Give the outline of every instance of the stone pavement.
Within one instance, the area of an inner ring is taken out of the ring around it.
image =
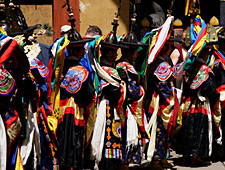
[[[210,166],[204,167],[186,167],[176,166],[173,168],[177,168],[177,170],[225,170],[225,162],[213,162]],[[168,162],[172,162],[171,159],[178,158],[181,156],[179,155],[178,155],[174,152],[172,152],[171,155],[170,161]]]
[[[213,162],[210,166],[204,167],[188,167],[174,166],[175,169],[180,170],[225,170],[225,162]],[[175,159],[180,157],[182,156],[177,154],[174,152],[175,151],[171,152],[171,157],[167,160],[171,163],[173,163],[173,159]],[[133,164],[132,166],[132,164],[128,166],[131,167],[140,167]],[[145,161],[141,162],[143,163],[147,162]],[[139,168],[138,168],[138,170],[141,169]]]

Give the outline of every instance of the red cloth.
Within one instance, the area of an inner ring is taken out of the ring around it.
[[[176,47],[180,54],[180,56],[178,60],[178,64],[179,63],[183,62],[184,57],[183,56],[182,49],[182,45],[177,45]]]

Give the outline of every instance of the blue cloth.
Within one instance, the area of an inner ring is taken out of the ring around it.
[[[0,35],[0,41],[4,39],[4,38],[8,36],[4,34],[2,32]]]
[[[80,64],[84,67],[89,71],[89,74],[91,77],[92,82],[94,83],[94,70],[93,70],[88,56],[87,49],[84,55],[84,59],[83,57],[80,61]],[[86,48],[90,48],[90,43],[88,43],[86,47]]]
[[[45,44],[41,43],[39,43],[40,49],[41,47],[41,51],[38,55],[37,58],[47,67],[48,67],[49,61],[49,46]]]

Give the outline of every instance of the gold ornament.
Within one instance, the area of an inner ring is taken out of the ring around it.
[[[213,26],[218,26],[219,24],[219,20],[214,16],[210,19],[209,24]]]
[[[176,27],[182,27],[183,23],[182,22],[178,17],[174,22],[173,25]]]

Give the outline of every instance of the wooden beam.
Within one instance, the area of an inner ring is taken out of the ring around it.
[[[70,25],[70,23],[68,21],[69,17],[68,15],[67,6],[64,8],[61,7],[65,4],[66,0],[54,0],[53,5],[53,22],[54,36],[53,35],[54,40],[59,37],[60,37],[60,30],[61,26],[66,25]],[[70,4],[73,9],[74,16],[76,20],[76,27],[78,31],[80,30],[79,7],[79,0],[70,0]]]

